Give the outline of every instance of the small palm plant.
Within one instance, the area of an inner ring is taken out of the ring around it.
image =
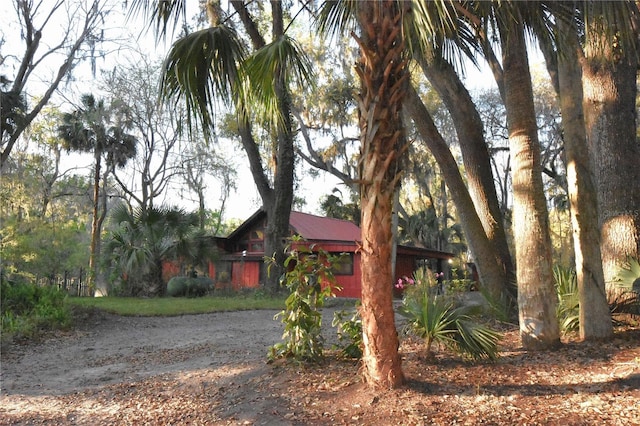
[[[629,314],[635,317],[640,316],[640,259],[629,257],[616,274],[615,284],[620,290],[610,303],[611,310],[614,315]]]
[[[498,356],[498,344],[502,334],[484,325],[480,324],[469,314],[469,310],[463,306],[456,306],[451,298],[437,294],[437,284],[433,278],[434,274],[426,270],[417,270],[413,279],[405,278],[396,284],[396,287],[402,287],[405,291],[402,305],[399,309],[399,313],[408,319],[408,329],[424,340],[428,359],[434,357],[432,347],[434,343],[440,343],[454,352],[474,360],[485,359],[495,360]]]
[[[557,264],[553,269],[558,299],[557,316],[561,330],[565,333],[578,330],[579,326],[579,295],[577,278],[574,270],[570,268],[565,268]]]

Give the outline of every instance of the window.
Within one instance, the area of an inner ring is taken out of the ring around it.
[[[354,261],[354,253],[346,253],[338,254],[336,253],[339,257],[337,261],[332,265],[334,275],[353,275],[354,271],[353,267]]]

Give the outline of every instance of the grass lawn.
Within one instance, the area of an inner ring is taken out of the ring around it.
[[[236,296],[209,296],[196,298],[176,297],[150,298],[118,297],[102,297],[98,298],[88,297],[69,297],[65,300],[71,307],[76,306],[86,308],[94,308],[124,316],[172,316],[229,311],[263,309],[271,309],[280,310],[284,308],[284,301],[286,296],[274,297],[257,297],[252,295],[246,296],[234,295]]]

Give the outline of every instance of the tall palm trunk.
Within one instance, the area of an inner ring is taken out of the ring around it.
[[[598,29],[588,29],[589,35],[585,50],[585,58],[582,63],[585,123],[589,150],[596,182],[601,238],[601,249],[604,277],[608,290],[613,290],[613,282],[618,269],[628,256],[640,258],[640,147],[636,133],[636,104],[637,88],[636,81],[638,62],[635,52],[621,42],[617,44],[596,36]]]
[[[492,254],[503,270],[501,277],[492,277],[492,281],[483,283],[499,301],[511,300],[515,303],[516,294],[515,283],[515,271],[504,228],[504,220],[498,200],[491,165],[490,156],[484,136],[484,127],[480,116],[470,95],[452,66],[437,54],[430,62],[421,64],[425,74],[442,99],[453,118],[465,168],[469,191],[479,218],[481,221],[487,237],[493,247]],[[484,265],[477,265],[480,270]]]
[[[102,180],[103,184],[101,190],[99,190],[100,195],[99,214],[97,222],[95,225],[97,236],[94,248],[94,258],[101,259],[102,251],[102,228],[107,215],[107,204],[108,196],[106,184],[109,176],[113,171],[113,166],[106,165],[104,173],[102,175]],[[104,297],[108,295],[108,284],[101,267],[94,261],[95,266],[94,268],[95,272],[94,279],[94,297]]]
[[[97,256],[99,244],[100,233],[99,226],[100,220],[99,215],[100,193],[101,163],[102,151],[96,146],[94,153],[94,163],[93,202],[91,234],[89,261],[88,288],[95,290],[96,277],[97,273]]]
[[[507,116],[510,148],[513,161],[512,171],[513,193],[513,223],[516,254],[520,332],[523,345],[526,349],[547,349],[559,344],[559,328],[556,316],[557,299],[552,270],[552,256],[548,214],[543,187],[540,149],[537,134],[532,85],[529,70],[523,24],[511,18],[500,30],[502,43],[505,93],[505,105]]]
[[[558,29],[567,36],[566,43],[572,47],[558,56],[558,84],[564,136],[564,146],[567,168],[567,178],[574,246],[575,266],[579,291],[579,331],[581,339],[603,339],[612,336],[613,330],[610,311],[607,301],[600,249],[600,238],[598,225],[597,202],[595,187],[591,177],[593,174],[586,145],[586,138],[582,99],[581,72],[578,59],[579,48],[576,29],[560,22]]]
[[[477,266],[481,282],[486,284],[486,288],[493,302],[502,301],[503,285],[505,277],[504,270],[495,253],[495,247],[490,241],[484,228],[469,192],[461,175],[459,167],[448,146],[437,129],[424,104],[414,88],[409,86],[405,100],[404,105],[413,120],[422,139],[434,157],[442,172],[445,181],[457,210],[463,230]]]
[[[401,157],[407,149],[401,117],[401,108],[407,82],[406,60],[403,56],[402,25],[402,11],[395,0],[358,2],[358,16],[361,27],[361,34],[358,40],[361,56],[355,68],[362,82],[359,104],[361,138],[360,181],[362,243],[361,251],[362,285],[363,362],[365,379],[371,386],[388,388],[400,386],[404,381],[398,349],[399,343],[395,325],[392,297],[392,284],[391,263],[393,239],[392,226],[392,212],[395,189],[399,183]]]

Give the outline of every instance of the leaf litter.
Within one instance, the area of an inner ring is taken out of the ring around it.
[[[407,384],[396,390],[369,389],[360,379],[360,362],[340,359],[338,350],[328,350],[326,360],[318,365],[297,364],[289,361],[266,362],[267,348],[281,338],[281,324],[273,319],[274,311],[248,311],[165,318],[120,317],[98,313],[72,332],[54,334],[39,342],[11,345],[2,352],[0,425],[30,424],[65,425],[149,424],[232,425],[458,425],[640,425],[640,325],[620,327],[610,342],[578,342],[574,336],[566,336],[560,349],[548,352],[528,352],[521,348],[517,328],[505,325],[500,358],[495,362],[468,363],[440,347],[429,361],[419,338],[404,337],[400,347]],[[327,310],[325,320],[327,341],[332,343],[330,323],[332,312]]]

